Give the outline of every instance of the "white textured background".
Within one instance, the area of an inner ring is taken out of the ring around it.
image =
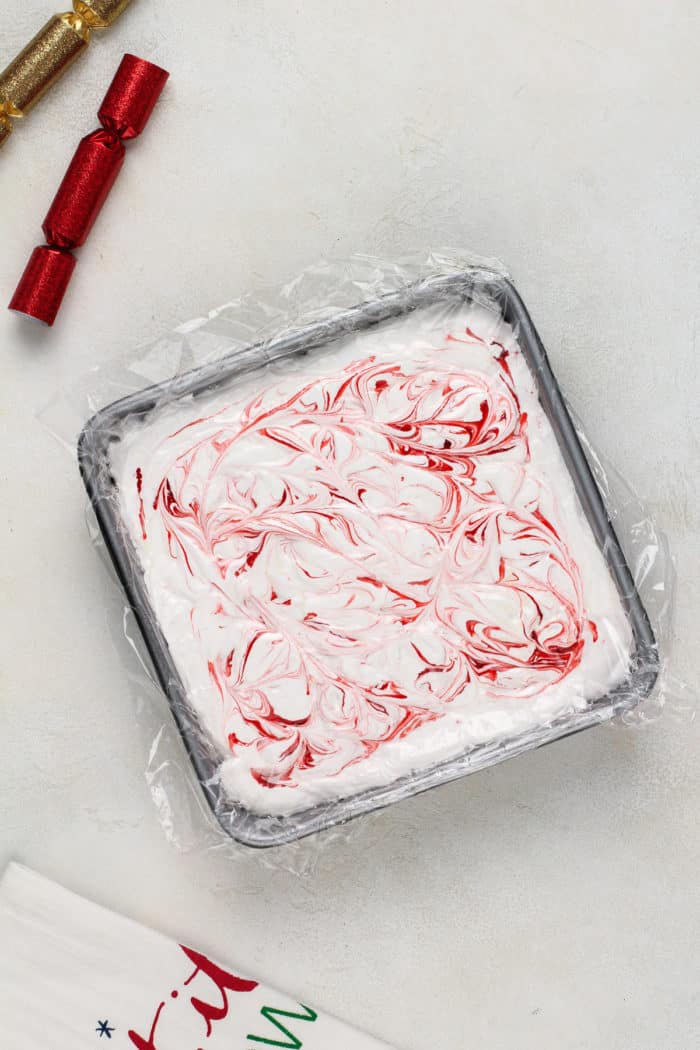
[[[356,839],[331,849],[315,877],[304,880],[214,855],[181,855],[164,839],[143,777],[145,748],[114,636],[120,602],[86,535],[83,494],[74,465],[34,419],[44,402],[95,363],[258,284],[284,280],[322,255],[364,251],[388,254],[433,244],[463,246],[508,263],[544,337],[560,380],[598,447],[618,464],[670,536],[680,572],[672,655],[677,673],[698,685],[699,443],[700,140],[698,125],[700,15],[695,0],[538,0],[519,2],[372,0],[137,0],[118,25],[95,41],[87,57],[16,133],[0,157],[0,300],[8,301],[77,139],[95,126],[95,110],[122,52],[128,49],[169,67],[173,78],[145,136],[130,147],[122,177],[79,262],[69,299],[52,333],[0,312],[0,593],[1,597],[0,866],[15,857],[108,905],[241,963],[244,968],[409,1050],[445,1047],[507,1050],[692,1050],[700,1043],[700,723],[670,716],[644,731],[595,730],[394,808]],[[0,66],[19,49],[51,11],[45,0],[6,0],[1,9]]]

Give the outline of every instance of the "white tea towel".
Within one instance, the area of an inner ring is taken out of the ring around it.
[[[95,1050],[108,1046],[123,1050],[263,1050],[268,1047],[309,1050],[389,1050],[386,1045],[246,977],[224,962],[213,960],[194,950],[73,894],[20,865],[11,864],[0,883],[0,1046],[17,1050]]]

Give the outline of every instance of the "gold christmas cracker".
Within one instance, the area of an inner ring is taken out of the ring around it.
[[[33,39],[0,75],[0,147],[13,131],[13,121],[23,117],[61,76],[89,44],[92,30],[108,29],[133,0],[73,0],[73,11],[52,17]]]

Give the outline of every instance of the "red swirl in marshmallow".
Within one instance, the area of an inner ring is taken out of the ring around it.
[[[202,406],[176,405],[123,435],[119,475],[123,507],[159,620],[194,705],[225,754],[222,776],[231,794],[259,812],[290,812],[321,798],[340,797],[434,764],[471,746],[527,731],[614,685],[626,672],[631,641],[624,612],[581,510],[527,367],[509,329],[486,311],[471,310],[445,322],[437,316],[414,317],[335,345],[319,357],[257,374]]]

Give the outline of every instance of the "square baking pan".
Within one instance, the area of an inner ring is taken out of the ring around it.
[[[598,723],[635,705],[651,691],[657,676],[659,658],[655,638],[629,568],[541,342],[521,298],[509,280],[494,272],[478,269],[428,277],[411,286],[338,313],[334,317],[242,350],[238,349],[211,363],[116,401],[93,416],[83,428],[77,445],[80,471],[106,545],[138,623],[161,687],[166,695],[208,806],[224,831],[238,842],[257,848],[283,844],[336,825]],[[126,421],[139,421],[178,399],[211,393],[246,374],[292,356],[310,354],[346,336],[358,333],[438,303],[457,306],[483,302],[498,304],[503,319],[513,328],[517,342],[536,382],[539,401],[551,425],[585,515],[619,593],[632,632],[633,646],[628,678],[609,693],[591,700],[584,708],[552,720],[535,735],[531,732],[473,747],[456,757],[355,795],[318,804],[290,815],[258,815],[228,797],[219,783],[220,753],[198,720],[152,608],[137,557],[118,512],[117,484],[111,472],[110,451]]]

